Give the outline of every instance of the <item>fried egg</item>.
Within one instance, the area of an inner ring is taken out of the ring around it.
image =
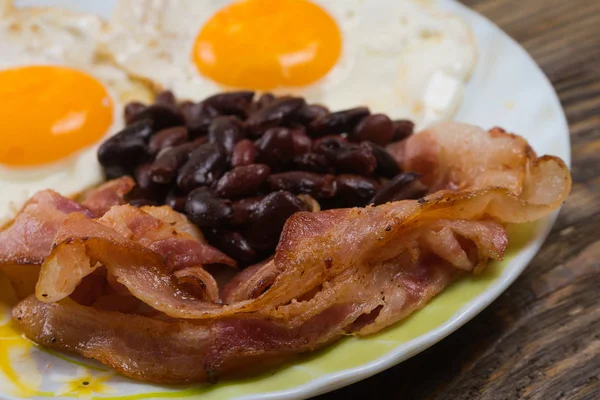
[[[97,147],[105,137],[118,130],[122,126],[121,116],[124,102],[134,99],[150,101],[151,93],[144,85],[130,79],[125,72],[99,59],[96,49],[98,39],[104,28],[104,22],[94,16],[72,13],[60,9],[16,8],[4,0],[0,6],[0,55],[0,120],[2,124],[0,154],[0,221],[7,221],[36,191],[51,188],[65,195],[72,195],[102,181],[103,176],[95,154]]]
[[[452,116],[460,102],[462,91],[476,62],[476,46],[470,29],[460,20],[437,9],[432,2],[421,0],[213,0],[209,1],[119,0],[107,35],[103,40],[103,49],[122,67],[135,75],[151,80],[161,88],[172,89],[177,96],[196,100],[225,89],[247,89],[304,95],[309,101],[322,103],[335,110],[367,104],[373,112],[385,113],[395,118],[411,118],[421,127]]]

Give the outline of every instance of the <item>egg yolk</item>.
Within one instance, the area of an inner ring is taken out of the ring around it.
[[[113,106],[112,101],[104,86],[94,78],[80,71],[65,67],[40,65],[14,68],[0,71],[0,119],[1,123],[0,140],[0,164],[24,167],[50,163],[62,159],[79,150],[98,142],[108,132],[113,120]]]
[[[244,0],[230,5],[220,10],[209,19],[196,38],[192,53],[192,59],[200,73],[221,84],[238,88],[267,90],[283,86],[302,86],[312,83],[321,78],[336,64],[341,52],[342,41],[340,31],[336,23],[328,13],[316,4],[306,0]]]

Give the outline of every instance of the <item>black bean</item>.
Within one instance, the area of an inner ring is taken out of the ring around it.
[[[393,122],[394,128],[393,141],[400,141],[405,139],[412,135],[414,130],[415,125],[412,121],[408,120],[395,120]]]
[[[152,126],[155,132],[156,131],[175,126],[181,126],[185,124],[184,118],[180,111],[175,107],[168,106],[160,104],[154,104],[147,107],[141,112],[132,118],[131,122],[141,121],[147,119],[152,121]]]
[[[375,170],[376,174],[384,177],[390,179],[392,178],[401,172],[401,170],[398,164],[392,155],[384,148],[374,143],[370,142],[363,142],[369,146],[377,162],[377,166]]]
[[[246,118],[251,106],[253,98],[255,93],[252,91],[238,91],[232,92],[220,93],[207,98],[202,102],[206,105],[212,108],[221,114],[226,115],[236,115],[242,118]]]
[[[207,106],[203,103],[195,103],[187,101],[180,104],[179,107],[180,111],[184,117],[185,123],[191,138],[196,138],[208,134],[208,129],[213,119],[219,115],[217,111]]]
[[[211,228],[207,230],[207,237],[210,244],[216,247],[237,261],[240,265],[245,266],[255,263],[258,259],[259,255],[250,245],[240,232],[222,228]]]
[[[336,193],[335,177],[332,175],[300,171],[290,171],[271,175],[267,180],[269,187],[272,191],[279,190],[288,191],[297,194],[308,194],[316,198],[328,198],[333,197]]]
[[[167,185],[156,183],[152,178],[151,164],[142,164],[135,169],[135,176],[136,185],[133,190],[129,195],[130,198],[141,199],[146,199],[154,201],[163,201],[169,191],[170,187]]]
[[[176,99],[174,95],[171,90],[167,90],[161,92],[156,95],[155,100],[155,104],[160,104],[168,106],[175,106],[177,102],[176,103]]]
[[[188,161],[190,155],[199,145],[193,142],[189,142],[178,146],[173,147],[165,151],[160,153],[152,164],[150,169],[153,182],[165,184],[172,182],[177,177],[179,169]]]
[[[201,187],[195,189],[188,194],[187,200],[185,206],[185,211],[188,217],[192,222],[201,227],[211,227],[226,225],[232,217],[232,208],[229,200],[219,198],[211,192],[209,188]]]
[[[100,146],[97,153],[98,160],[101,165],[105,167],[110,166],[119,166],[125,168],[133,167],[142,163],[149,159],[149,153],[147,145],[144,139],[131,136],[130,137],[124,136],[122,132],[109,139]]]
[[[106,178],[108,180],[119,178],[119,177],[132,174],[131,170],[132,169],[117,165],[109,165],[107,166],[103,166],[103,171]]]
[[[252,214],[258,207],[260,203],[264,198],[266,196],[258,196],[256,197],[251,197],[235,201],[232,203],[233,213],[233,217],[232,224],[237,225],[244,225],[249,221]]]
[[[288,123],[294,119],[294,115],[305,103],[304,99],[292,97],[282,97],[275,100],[263,108],[255,112],[248,118],[246,122],[249,129],[252,133],[258,135],[270,128]]]
[[[159,152],[162,148],[172,147],[188,142],[188,133],[186,128],[182,126],[177,127],[167,128],[158,132],[151,137],[148,143],[148,147],[151,154],[155,154]]]
[[[300,126],[291,129],[292,136],[293,148],[293,152],[295,156],[301,155],[308,152],[312,150],[312,142],[311,138],[307,135],[304,127]]]
[[[128,201],[128,204],[135,207],[152,206],[158,206],[159,204],[158,202],[148,199],[142,198],[138,198],[136,199],[132,199]]]
[[[364,107],[359,107],[351,109],[345,110],[332,113],[322,116],[316,119],[309,124],[309,134],[317,137],[327,135],[340,134],[346,132],[351,132],[361,120],[370,114],[369,108]]]
[[[183,195],[178,191],[174,189],[169,192],[165,199],[165,204],[172,208],[174,210],[180,212],[185,212],[185,205],[187,200],[187,196]]]
[[[235,144],[245,137],[243,124],[237,117],[231,116],[221,116],[215,118],[210,125],[208,133],[208,139],[209,143],[216,143],[221,149],[221,151],[227,155],[231,155],[233,151]]]
[[[141,120],[132,123],[128,125],[123,129],[107,140],[114,140],[129,139],[133,138],[140,139],[147,141],[156,132],[153,128],[153,123],[148,120]]]
[[[296,212],[306,210],[306,204],[293,194],[285,191],[277,191],[266,196],[260,203],[257,208],[252,214],[248,227],[244,234],[252,248],[262,251],[273,250],[277,244],[282,230],[285,223],[290,216]]]
[[[289,128],[279,127],[275,127],[267,130],[255,143],[258,153],[256,160],[257,162],[266,164],[275,169],[283,168],[291,163],[294,153],[294,140],[292,132]]]
[[[250,139],[244,139],[236,143],[233,150],[231,157],[231,166],[235,167],[252,164],[256,160],[257,154],[257,150],[255,145]]]
[[[330,113],[329,109],[327,107],[317,104],[306,104],[296,112],[296,117],[300,123],[307,125],[318,118],[323,117]]]
[[[338,154],[342,149],[346,147],[348,143],[346,139],[342,137],[336,136],[325,136],[325,137],[317,139],[313,142],[313,152],[325,156],[330,163],[335,164],[336,159]]]
[[[350,135],[350,139],[358,141],[370,141],[382,146],[384,146],[391,142],[394,138],[394,125],[390,118],[383,114],[373,114],[366,117],[361,121],[357,125]]]
[[[193,151],[190,155],[188,160],[179,171],[177,178],[177,186],[185,192],[188,192],[200,186],[210,185],[221,177],[225,171],[227,166],[227,158],[218,145],[214,143],[205,143]]]
[[[144,104],[136,101],[134,101],[127,104],[124,109],[124,116],[125,122],[128,126],[131,122],[133,122],[136,117],[148,107]]]
[[[326,173],[330,172],[330,168],[329,163],[327,159],[324,155],[315,153],[309,152],[296,157],[293,159],[293,163],[294,167],[300,170],[305,171],[320,173]]]
[[[401,173],[391,180],[387,182],[379,189],[377,193],[370,201],[375,205],[380,205],[389,202],[410,199],[417,199],[426,195],[428,190],[426,186],[421,183],[419,179],[420,175],[416,173]]]
[[[343,174],[336,177],[337,192],[336,196],[344,207],[363,207],[367,205],[371,199],[376,193],[379,187],[378,183],[372,179],[366,178],[359,175]]]
[[[376,160],[370,147],[365,144],[355,145],[351,145],[344,146],[337,154],[335,161],[335,167],[338,172],[357,173],[366,176],[372,175],[377,165]]]
[[[237,167],[225,173],[218,181],[216,187],[216,194],[225,198],[234,198],[252,195],[256,192],[267,179],[270,174],[270,168],[264,164],[251,164],[245,166]]]
[[[258,99],[254,104],[254,106],[252,111],[254,112],[262,109],[271,103],[276,99],[276,96],[271,93],[266,92],[260,95]]]

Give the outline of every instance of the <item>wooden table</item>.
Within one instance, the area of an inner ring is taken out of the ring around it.
[[[449,337],[417,356],[395,367],[366,380],[323,396],[322,399],[384,398],[415,399],[600,399],[600,0],[463,0],[466,4],[493,21],[525,47],[547,74],[557,91],[567,115],[571,129],[573,189],[546,244],[523,274],[502,296],[475,318]]]

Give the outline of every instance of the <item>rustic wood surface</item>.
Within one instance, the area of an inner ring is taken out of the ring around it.
[[[321,397],[325,399],[377,398],[424,399],[600,399],[600,0],[462,0],[466,4],[493,21],[526,48],[549,77],[559,95],[571,127],[573,189],[546,244],[523,274],[501,297],[475,318],[446,339],[412,359],[371,378]]]

